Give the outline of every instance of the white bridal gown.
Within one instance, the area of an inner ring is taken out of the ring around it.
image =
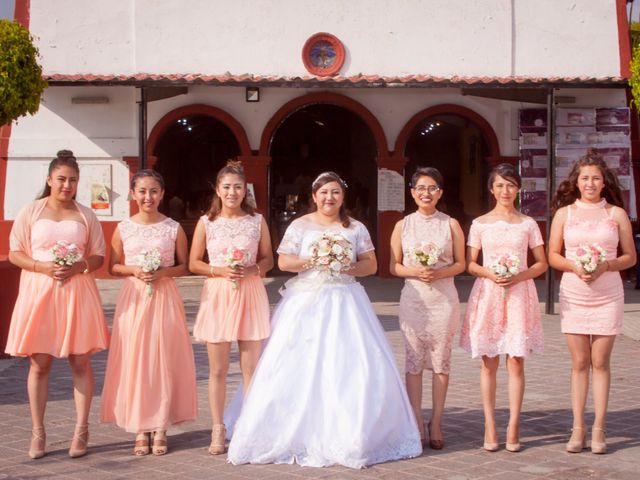
[[[260,360],[233,431],[227,458],[232,464],[255,463],[296,463],[306,466],[326,466],[338,464],[354,468],[397,459],[419,456],[422,451],[417,425],[390,347],[364,288],[352,276],[343,275],[337,280],[317,271],[304,271],[287,283],[274,313],[272,334]],[[303,218],[291,222],[277,253],[308,257],[310,244],[321,236],[327,228]],[[340,233],[352,244],[355,256],[374,249],[367,229],[359,222],[353,221],[348,229],[339,226],[329,229]]]

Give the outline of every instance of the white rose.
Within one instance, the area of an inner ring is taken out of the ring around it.
[[[342,264],[338,261],[332,261],[329,266],[332,271],[336,272],[340,272],[342,269]]]
[[[333,254],[338,255],[342,254],[344,249],[339,245],[338,244],[334,244],[331,250]]]

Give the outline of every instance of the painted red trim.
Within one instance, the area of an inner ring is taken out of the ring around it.
[[[11,133],[11,124],[0,126],[0,220],[4,220],[5,191],[6,189],[6,177],[8,161],[9,142]]]
[[[417,124],[425,119],[436,115],[447,114],[456,115],[467,119],[474,123],[482,132],[489,148],[489,155],[491,159],[498,159],[500,156],[500,150],[498,138],[492,126],[480,115],[471,109],[459,105],[449,104],[440,104],[423,110],[415,114],[403,127],[396,140],[394,151],[394,156],[404,157],[406,146],[410,136]]]
[[[30,0],[15,0],[14,19],[16,21],[28,29],[30,24]]]
[[[335,36],[329,33],[323,32],[319,32],[308,38],[303,47],[302,52],[302,60],[305,67],[309,73],[321,77],[332,76],[337,74],[342,67],[344,63],[346,55],[344,46],[340,40]],[[335,49],[336,57],[333,64],[325,68],[314,65],[311,60],[311,51],[313,46],[319,42],[327,42]]]
[[[627,16],[627,0],[616,0],[619,47],[620,65],[620,75],[624,78],[628,79],[631,75],[630,67],[631,55],[631,49],[629,31],[629,24]]]
[[[280,126],[290,115],[307,106],[317,104],[329,104],[339,106],[351,111],[360,117],[367,125],[375,139],[377,152],[376,163],[378,163],[379,158],[388,154],[388,147],[386,137],[381,125],[377,119],[368,109],[358,102],[349,97],[340,94],[329,92],[319,92],[305,95],[295,98],[284,105],[274,114],[266,125],[262,133],[259,154],[261,156],[270,156],[270,148],[273,137]]]
[[[240,155],[247,156],[251,155],[251,150],[247,135],[243,127],[233,116],[221,109],[212,106],[201,104],[194,104],[177,108],[163,116],[156,124],[153,128],[148,138],[147,145],[147,151],[149,156],[147,164],[151,169],[151,157],[155,155],[155,150],[159,140],[169,127],[176,123],[177,120],[188,115],[203,115],[212,117],[224,123],[233,133],[238,143],[240,150]]]

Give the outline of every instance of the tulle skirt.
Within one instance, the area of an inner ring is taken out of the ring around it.
[[[100,297],[93,275],[89,274],[76,274],[62,284],[47,275],[23,270],[21,275],[19,292],[13,312],[5,353],[15,356],[27,356],[37,353],[42,353],[61,358],[74,354],[87,354],[108,348],[109,338]]]
[[[168,426],[195,419],[197,414],[196,380],[194,358],[190,339],[186,324],[184,307],[174,279],[162,278],[153,283],[153,294],[149,296],[144,282],[130,276],[125,281],[118,297],[114,318],[111,345],[109,353],[102,396],[101,421],[114,423],[132,433],[160,430],[166,430]]]
[[[269,304],[267,294],[261,278],[257,276],[250,276],[237,281],[237,288],[233,288],[233,283],[227,279],[218,277],[207,279],[204,284],[201,296],[201,302],[194,326],[194,336],[197,341],[215,343],[242,340],[261,340],[268,337],[270,333],[269,312]]]
[[[296,463],[306,466],[325,466],[339,464],[354,468],[392,460],[420,455],[422,451],[417,424],[396,366],[393,353],[362,285],[355,283],[328,285],[311,284],[308,288],[287,288],[274,314],[272,334],[263,353],[244,401],[229,448],[228,459],[231,463]]]

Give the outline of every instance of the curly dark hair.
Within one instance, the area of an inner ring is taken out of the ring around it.
[[[613,205],[624,208],[624,204],[620,186],[617,176],[608,166],[601,155],[595,149],[589,148],[586,154],[576,161],[571,170],[567,179],[560,183],[554,196],[552,202],[551,209],[552,217],[562,207],[572,204],[581,196],[578,188],[577,183],[581,168],[587,166],[597,166],[603,175],[604,183],[604,187],[600,195],[605,198],[607,202]]]

